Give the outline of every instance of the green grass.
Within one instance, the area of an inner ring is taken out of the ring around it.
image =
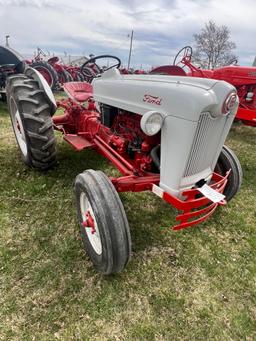
[[[227,206],[219,209],[212,218],[200,226],[175,233],[170,228],[174,222],[175,212],[171,207],[150,193],[130,193],[121,195],[130,224],[133,244],[133,257],[124,272],[119,275],[105,277],[97,273],[83,251],[79,235],[73,196],[72,185],[76,175],[87,168],[100,169],[111,175],[113,168],[106,160],[89,150],[77,153],[58,136],[58,165],[46,173],[41,173],[28,168],[21,162],[5,105],[0,103],[0,340],[194,340],[256,340],[256,256],[256,129],[234,124],[227,143],[238,155],[244,171],[244,179],[241,191]]]

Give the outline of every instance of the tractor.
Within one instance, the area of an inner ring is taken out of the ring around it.
[[[23,58],[15,51],[12,48],[0,46],[0,96],[1,100],[5,101],[6,99],[6,92],[5,88],[6,84],[6,80],[8,76],[17,73],[22,73],[24,70],[24,63],[22,62]]]
[[[193,55],[192,47],[186,46],[177,53],[174,59],[173,65],[166,65],[156,68],[151,71],[152,74],[159,74],[176,75],[193,77],[210,78],[218,80],[223,80],[231,84],[236,87],[239,100],[239,107],[237,112],[236,119],[242,121],[245,125],[256,126],[256,67],[243,67],[237,65],[237,60],[234,60],[230,65],[211,70],[199,68],[192,64],[191,62]]]
[[[181,230],[200,223],[210,217],[218,207],[224,205],[235,196],[240,187],[242,179],[242,172],[240,163],[233,151],[224,144],[236,114],[238,106],[238,96],[234,87],[223,81],[189,77],[158,75],[122,75],[114,64],[99,77],[94,78],[91,84],[84,82],[70,82],[63,85],[68,97],[56,103],[52,91],[39,72],[31,68],[27,68],[25,74],[9,76],[7,84],[7,101],[14,133],[24,162],[29,166],[39,170],[46,170],[54,166],[56,161],[56,142],[53,130],[61,132],[65,140],[78,152],[89,147],[106,158],[119,170],[120,176],[109,177],[101,171],[89,169],[77,175],[74,182],[77,214],[83,246],[97,270],[104,274],[118,273],[124,269],[131,256],[131,239],[128,221],[118,193],[150,191],[179,211],[173,230]],[[54,115],[57,107],[65,109],[63,114]]]
[[[57,73],[58,75],[58,80],[61,87],[64,83],[74,81],[83,81],[86,79],[85,78],[80,70],[80,67],[76,66],[68,66],[61,63],[59,57],[55,56],[48,59],[48,63],[52,66]]]
[[[121,65],[121,61],[118,57],[111,55],[97,55],[99,56],[90,55],[90,58],[85,62],[84,62],[80,68],[80,72],[82,73],[84,77],[86,82],[91,83],[94,78],[101,75],[103,73],[109,69],[116,67],[119,69]],[[102,59],[106,61],[107,59],[107,64],[109,63],[109,59],[114,61],[114,63],[109,66],[101,66],[95,62],[101,59],[102,61]]]
[[[41,48],[37,48],[37,53],[35,57],[31,60],[26,60],[26,64],[30,65],[32,67],[40,72],[46,80],[52,90],[55,90],[59,88],[59,85],[58,74],[53,66],[49,62],[45,60],[46,56],[44,52]]]

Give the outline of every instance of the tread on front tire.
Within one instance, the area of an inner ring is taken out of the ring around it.
[[[131,252],[131,240],[129,226],[123,206],[118,194],[112,183],[102,171],[87,170],[76,177],[74,188],[75,192],[77,212],[84,248],[97,270],[104,274],[108,274],[121,272],[129,260]],[[86,220],[88,216],[88,211],[94,222],[94,233]]]
[[[24,75],[18,74],[9,77],[7,81],[7,100],[13,128],[17,142],[21,151],[23,161],[28,165],[37,169],[44,170],[51,168],[56,163],[56,146],[54,133],[50,110],[50,106],[46,98],[44,91],[39,89],[38,82]]]

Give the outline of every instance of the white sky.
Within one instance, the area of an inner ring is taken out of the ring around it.
[[[125,65],[128,59],[129,43],[128,34],[134,29],[134,46],[131,66],[147,66],[164,64],[172,62],[174,55],[182,46],[193,44],[193,33],[198,33],[208,20],[213,20],[219,25],[226,25],[230,29],[232,39],[238,47],[235,52],[238,56],[240,65],[251,65],[256,54],[255,40],[256,34],[256,0],[166,0],[129,0],[125,1],[119,0],[84,0],[0,0],[0,44],[4,44],[6,34],[10,35],[10,45],[22,54],[32,53],[38,46],[56,54],[61,54],[65,51],[69,54],[104,54],[109,53],[119,56]]]

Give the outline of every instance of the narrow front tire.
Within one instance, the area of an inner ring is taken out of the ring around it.
[[[109,274],[121,272],[124,268],[129,260],[131,253],[131,241],[129,227],[124,209],[118,194],[112,183],[105,174],[100,171],[88,170],[76,176],[75,185],[75,192],[77,212],[84,248],[97,270],[104,274]]]

